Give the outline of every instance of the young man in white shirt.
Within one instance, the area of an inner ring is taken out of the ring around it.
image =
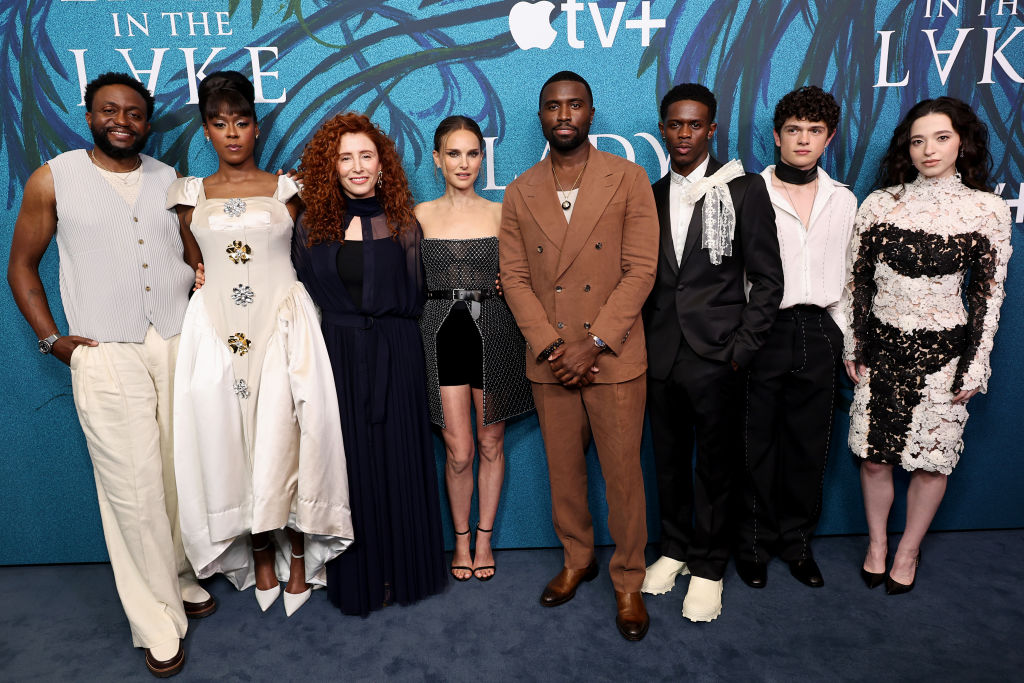
[[[774,136],[781,160],[762,172],[775,213],[785,283],[782,303],[769,337],[752,362],[747,379],[745,433],[745,480],[739,539],[735,555],[737,572],[750,587],[761,588],[767,584],[767,564],[773,555],[788,563],[793,576],[809,587],[821,587],[825,583],[811,551],[810,542],[820,515],[823,479],[835,409],[835,384],[842,357],[843,334],[847,325],[839,306],[847,271],[847,256],[856,210],[856,198],[845,186],[831,179],[817,163],[835,134],[841,110],[832,96],[814,85],[790,92],[779,101],[774,114]]]

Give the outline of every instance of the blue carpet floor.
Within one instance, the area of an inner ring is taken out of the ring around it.
[[[239,594],[223,579],[215,578],[206,585],[221,603],[216,615],[192,623],[186,640],[187,666],[174,681],[360,681],[369,680],[456,681],[505,680],[658,681],[668,680],[729,681],[1024,681],[1024,530],[935,533],[926,539],[917,588],[905,596],[886,596],[882,587],[869,592],[858,577],[866,537],[830,537],[816,541],[816,555],[827,585],[815,591],[796,582],[781,561],[770,564],[768,587],[758,592],[743,585],[730,566],[726,576],[723,614],[711,624],[693,624],[679,616],[688,577],[681,577],[672,593],[646,599],[652,626],[642,643],[625,642],[614,626],[615,602],[606,567],[611,549],[600,548],[601,576],[581,587],[575,599],[555,609],[542,608],[537,601],[544,584],[561,566],[561,550],[509,550],[496,552],[498,574],[492,582],[451,583],[444,593],[409,607],[389,607],[366,618],[344,617],[330,606],[322,590],[290,620],[279,601],[265,614],[260,613],[251,590]],[[0,681],[149,681],[141,650],[133,649],[108,564],[0,567]]]

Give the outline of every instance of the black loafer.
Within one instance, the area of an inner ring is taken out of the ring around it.
[[[206,601],[196,603],[194,602],[183,601],[184,610],[187,617],[193,619],[200,619],[212,615],[217,609],[218,604],[212,594]]]
[[[145,649],[145,662],[148,670],[156,677],[161,678],[165,678],[173,676],[181,671],[185,662],[185,651],[180,643],[178,651],[171,659],[162,661],[153,658],[149,649]]]
[[[736,559],[735,564],[737,573],[744,582],[750,587],[759,589],[766,587],[767,577],[767,565],[756,561],[749,561]]]
[[[790,571],[793,576],[802,583],[810,587],[819,588],[824,586],[824,581],[819,568],[813,558],[809,558],[789,563]]]

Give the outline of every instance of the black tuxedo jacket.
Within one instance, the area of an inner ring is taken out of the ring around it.
[[[649,375],[656,379],[667,379],[682,338],[701,357],[723,362],[735,361],[740,367],[746,367],[768,336],[783,296],[783,274],[773,208],[762,177],[751,172],[728,183],[737,217],[731,256],[723,256],[721,265],[712,265],[706,250],[701,247],[703,198],[696,203],[688,229],[681,264],[677,265],[672,241],[669,206],[670,173],[652,185],[660,226],[660,246],[656,281],[642,311],[648,352]],[[723,165],[711,157],[705,174],[710,176]],[[749,296],[745,295],[745,275],[750,284]]]

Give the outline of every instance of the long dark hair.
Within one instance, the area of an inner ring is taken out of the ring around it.
[[[877,187],[882,188],[906,185],[917,178],[918,172],[911,162],[909,151],[911,126],[918,118],[934,113],[947,115],[960,139],[962,156],[957,157],[956,168],[964,185],[974,189],[991,191],[990,175],[993,163],[988,147],[989,134],[986,124],[980,120],[968,104],[956,98],[944,96],[933,99],[922,100],[912,107],[895,129],[887,150],[881,162]]]

